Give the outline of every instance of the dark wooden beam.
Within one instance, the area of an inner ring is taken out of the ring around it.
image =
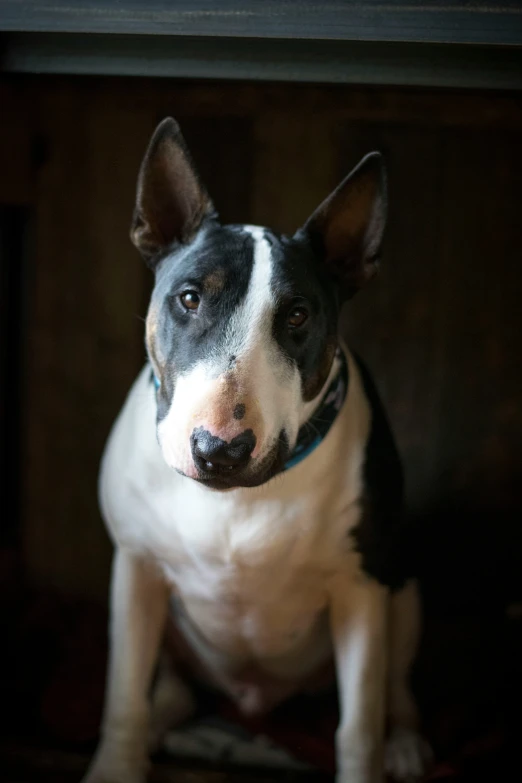
[[[402,43],[325,40],[238,38],[60,33],[4,33],[0,38],[0,70],[11,73],[86,74],[213,79],[258,80],[349,84],[508,90],[522,90],[522,47],[463,46],[427,43]]]
[[[104,0],[66,0],[3,0],[0,4],[0,29],[8,31],[78,33],[210,36],[273,39],[310,39],[357,41],[414,42],[517,45],[522,43],[522,9],[519,0],[505,0],[498,2],[476,0],[472,3],[464,3],[460,0],[439,0],[430,3],[411,0],[332,0],[323,3],[316,0],[182,0],[121,0],[115,3]]]

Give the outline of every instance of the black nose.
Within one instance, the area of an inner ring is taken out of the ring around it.
[[[191,446],[194,463],[200,472],[206,473],[230,475],[240,470],[246,466],[256,445],[256,437],[250,428],[228,442],[212,435],[209,431],[200,426],[192,432],[191,439]]]

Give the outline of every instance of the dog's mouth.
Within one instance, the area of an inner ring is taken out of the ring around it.
[[[248,464],[241,471],[231,474],[225,469],[207,471],[203,468],[198,467],[198,475],[194,480],[209,488],[220,491],[224,491],[242,487],[247,488],[261,486],[283,470],[290,453],[288,438],[283,429],[280,434],[274,446],[264,458],[254,467]]]

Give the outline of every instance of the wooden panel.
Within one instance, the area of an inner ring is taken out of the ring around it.
[[[288,112],[262,112],[257,119],[255,133],[255,166],[252,183],[253,197],[253,219],[255,223],[269,226],[278,231],[291,234],[302,224],[335,184],[335,151],[330,143],[331,125],[319,116],[305,118],[299,113]]]
[[[152,123],[152,117],[136,114],[132,105],[115,110],[109,101],[64,87],[40,95],[41,132],[47,140],[48,158],[40,172],[35,233],[35,263],[31,312],[30,350],[27,383],[25,513],[24,542],[28,571],[34,581],[68,591],[102,595],[106,592],[110,548],[108,539],[98,516],[96,484],[97,468],[106,435],[145,354],[142,341],[144,267],[128,238],[137,170]]]
[[[20,401],[23,397],[22,359],[25,338],[23,318],[24,310],[24,282],[26,270],[27,243],[29,216],[27,207],[0,205],[0,380],[0,477],[0,495],[3,511],[0,529],[0,584],[4,575],[2,547],[17,548],[20,525],[20,477],[22,470],[20,446],[21,420]]]
[[[184,105],[180,105],[181,113],[176,116],[196,164],[198,171],[212,198],[221,220],[225,223],[249,222],[251,218],[251,202],[252,196],[251,179],[253,146],[252,145],[252,121],[248,118],[222,117],[212,115],[196,118],[183,114]],[[168,114],[167,110],[161,114]]]
[[[436,495],[464,507],[499,512],[520,508],[522,479],[522,376],[519,358],[522,345],[522,315],[520,304],[522,289],[521,267],[517,251],[522,241],[522,222],[520,216],[520,195],[522,191],[522,158],[518,135],[491,133],[452,133],[444,135],[444,163],[441,206],[441,241],[439,261],[444,277],[438,304],[441,314],[439,339],[441,343],[440,406],[438,436],[433,446],[438,460],[434,474]]]
[[[115,78],[19,77],[12,83],[31,94],[55,86],[69,85],[71,89],[80,90],[87,96],[96,95],[122,110],[131,104],[135,111],[149,110],[158,115],[171,114],[204,118],[226,116],[257,117],[272,111],[288,115],[301,116],[306,123],[313,117],[325,124],[345,121],[411,124],[418,127],[435,128],[458,126],[472,128],[488,127],[522,130],[522,94],[518,91],[492,94],[487,91],[480,92],[390,88],[377,90],[354,86],[293,84],[259,84],[225,81],[211,82],[207,81]]]
[[[435,358],[435,337],[438,313],[435,291],[441,286],[438,262],[438,212],[440,201],[440,144],[437,131],[414,128],[364,124],[357,127],[342,128],[339,137],[340,167],[344,174],[368,151],[379,148],[385,156],[388,173],[389,209],[385,251],[379,275],[346,306],[344,324],[348,341],[364,357],[372,371],[387,407],[407,468],[407,485],[410,508],[422,506],[430,490],[433,450],[426,448],[426,442],[436,434],[438,425],[437,380],[438,367]]]
[[[414,129],[373,126],[358,133],[356,158],[371,146],[381,147],[388,158],[390,195],[389,224],[385,256],[380,278],[357,297],[350,308],[348,334],[368,359],[385,397],[407,466],[410,509],[419,510],[463,502],[469,510],[520,508],[520,466],[522,462],[522,418],[517,400],[522,399],[522,379],[517,359],[522,341],[522,318],[517,303],[522,286],[521,270],[511,251],[521,240],[521,222],[518,214],[522,161],[516,136],[505,133],[422,132]]]
[[[96,97],[112,104],[114,110],[126,111],[132,106],[135,112],[149,111],[158,119],[169,114],[202,118],[230,116],[250,118],[270,112],[303,117],[306,123],[313,117],[325,125],[345,122],[398,123],[427,129],[449,127],[486,128],[522,130],[522,94],[518,91],[500,93],[414,89],[370,89],[363,87],[326,84],[317,85],[264,83],[260,84],[221,81],[80,77],[27,76],[11,77],[5,76],[0,79],[0,84],[12,101],[24,99],[26,112],[42,93],[67,87],[72,91],[81,91],[88,101]],[[15,107],[10,112],[16,116],[22,110]]]
[[[31,134],[31,108],[27,96],[26,91],[14,82],[2,81],[0,86],[1,139],[0,150],[0,204],[16,205],[29,204],[33,198],[32,179],[32,164],[33,140]]]

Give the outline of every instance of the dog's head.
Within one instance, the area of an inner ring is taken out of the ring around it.
[[[221,224],[205,189],[200,182],[175,120],[165,119],[154,133],[140,170],[131,238],[155,273],[155,285],[147,317],[146,336],[148,354],[160,386],[157,393],[157,426],[159,443],[168,466],[215,489],[261,485],[281,469],[296,441],[298,430],[316,406],[332,368],[337,345],[337,325],[340,305],[363,285],[376,271],[385,221],[386,205],[384,168],[379,153],[368,154],[293,237],[279,236],[267,228]]]

